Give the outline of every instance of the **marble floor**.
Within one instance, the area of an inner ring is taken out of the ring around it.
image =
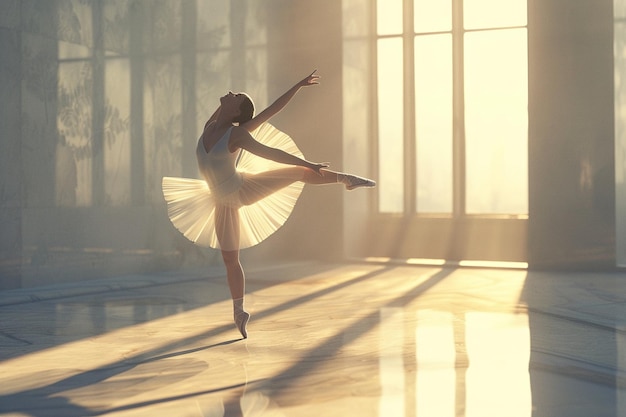
[[[626,273],[554,273],[509,269],[468,268],[375,263],[300,263],[248,267],[247,306],[252,315],[248,339],[242,341],[232,322],[232,308],[222,269],[125,277],[67,285],[0,292],[0,416],[205,416],[305,416],[526,417],[530,416],[579,417],[626,416]]]

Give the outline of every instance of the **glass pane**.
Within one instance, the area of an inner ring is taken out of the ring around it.
[[[451,30],[452,14],[452,0],[414,0],[414,30],[418,33],[430,32],[447,31]]]
[[[230,22],[230,1],[216,0],[198,0],[197,7],[197,13],[198,19],[197,26],[199,45],[200,50],[219,48],[226,48],[231,46]]]
[[[524,26],[527,24],[527,0],[464,0],[464,25],[466,29],[474,29],[495,27]]]
[[[372,12],[369,2],[364,2],[361,0],[342,0],[342,30],[344,39],[352,37],[363,37],[368,36],[371,32],[370,16]]]
[[[245,22],[245,42],[247,46],[260,45],[267,45],[267,17],[269,13],[271,13],[265,2],[247,2],[245,9],[245,16],[241,20]],[[235,8],[234,12],[239,13],[243,13]]]
[[[200,53],[196,55],[197,62],[196,69],[196,96],[197,116],[198,118],[197,125],[201,130],[206,122],[220,104],[219,99],[229,89],[231,84],[230,73],[230,54],[226,51],[216,51],[209,53]],[[259,98],[253,97],[257,106],[262,106],[263,103],[258,102]]]
[[[267,48],[251,48],[246,51],[246,69],[245,90],[253,99],[257,110],[260,111],[269,105],[268,92],[268,67]]]
[[[616,252],[617,264],[622,267],[626,266],[626,77],[626,21],[622,20],[626,15],[626,0],[614,0],[614,6],[615,20],[614,27],[614,100],[615,136],[615,193],[617,214],[616,218]]]
[[[451,213],[453,193],[452,164],[452,44],[451,35],[418,36],[415,40],[415,85],[417,190],[417,211],[422,213],[427,212]]]
[[[130,203],[130,180],[131,176],[130,169],[130,134],[128,121],[130,117],[130,72],[128,59],[114,59],[106,62],[105,71],[105,91],[106,97],[104,127],[104,165],[105,173],[104,182],[106,199],[105,204],[118,206]]]
[[[466,152],[466,212],[471,213],[508,213],[525,214],[528,210],[528,126],[527,97],[528,93],[527,74],[527,29],[512,29],[508,30],[468,33],[465,39],[465,88]]]
[[[616,22],[626,18],[626,0],[613,0],[613,10],[614,18],[616,26],[623,26],[625,22]],[[614,34],[614,40],[621,39],[621,37],[618,37],[618,34]],[[620,32],[623,31],[623,28],[620,28]]]
[[[377,0],[377,32],[379,35],[400,34],[403,30],[403,11],[402,0]]]
[[[156,56],[152,59],[146,59],[145,64],[144,87],[144,159],[145,163],[146,199],[152,202],[158,202],[163,199],[160,184],[163,176],[182,176],[182,158],[183,152],[189,152],[189,149],[183,149],[181,114],[182,105],[181,82],[182,84],[181,69],[182,61],[179,54],[167,56]]]
[[[57,128],[59,136],[56,159],[56,203],[60,206],[92,206],[92,166],[93,162],[92,139],[93,78],[90,62],[61,62],[58,68],[58,93]]]
[[[115,55],[127,55],[129,52],[129,8],[129,2],[121,0],[102,2],[102,10],[104,21],[106,22],[103,37],[105,52],[106,56]]]
[[[381,212],[399,213],[403,211],[403,189],[404,185],[403,176],[404,171],[403,158],[403,62],[402,53],[403,47],[401,38],[391,38],[378,40],[378,121],[379,173],[378,181],[379,199],[379,208]]]

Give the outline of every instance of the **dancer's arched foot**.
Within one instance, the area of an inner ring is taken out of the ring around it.
[[[350,174],[345,174],[344,178],[342,182],[344,183],[347,190],[351,190],[362,187],[374,187],[376,184],[376,182],[370,179],[365,178]]]
[[[246,339],[247,337],[247,324],[251,315],[247,312],[245,311],[235,314],[234,321],[243,338]]]

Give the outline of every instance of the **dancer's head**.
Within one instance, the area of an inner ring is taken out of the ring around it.
[[[233,121],[231,122],[240,124],[245,123],[253,118],[255,109],[253,101],[250,96],[243,92],[237,93],[230,92],[220,99],[223,110],[232,112]]]
[[[250,120],[254,117],[255,108],[254,103],[252,99],[248,94],[244,93],[238,93],[244,98],[241,102],[239,107],[240,113],[233,121],[240,124],[245,123]]]

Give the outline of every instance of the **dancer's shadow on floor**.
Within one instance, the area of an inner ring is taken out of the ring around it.
[[[209,366],[206,362],[192,357],[186,359],[185,355],[235,343],[243,339],[238,338],[214,344],[157,355],[144,354],[109,365],[82,372],[41,387],[21,391],[0,397],[0,413],[25,413],[34,417],[43,417],[61,415],[67,417],[94,416],[127,410],[219,392],[245,387],[247,382],[206,390],[198,391],[130,404],[113,408],[90,408],[71,402],[63,393],[73,391],[73,397],[77,391],[84,390],[84,394],[103,403],[119,402],[121,394],[126,399],[152,390],[174,385],[201,372],[205,371]],[[54,378],[54,372],[41,371],[40,375],[41,379]],[[5,381],[6,386],[24,385],[25,381]],[[65,372],[63,369],[55,372]]]

